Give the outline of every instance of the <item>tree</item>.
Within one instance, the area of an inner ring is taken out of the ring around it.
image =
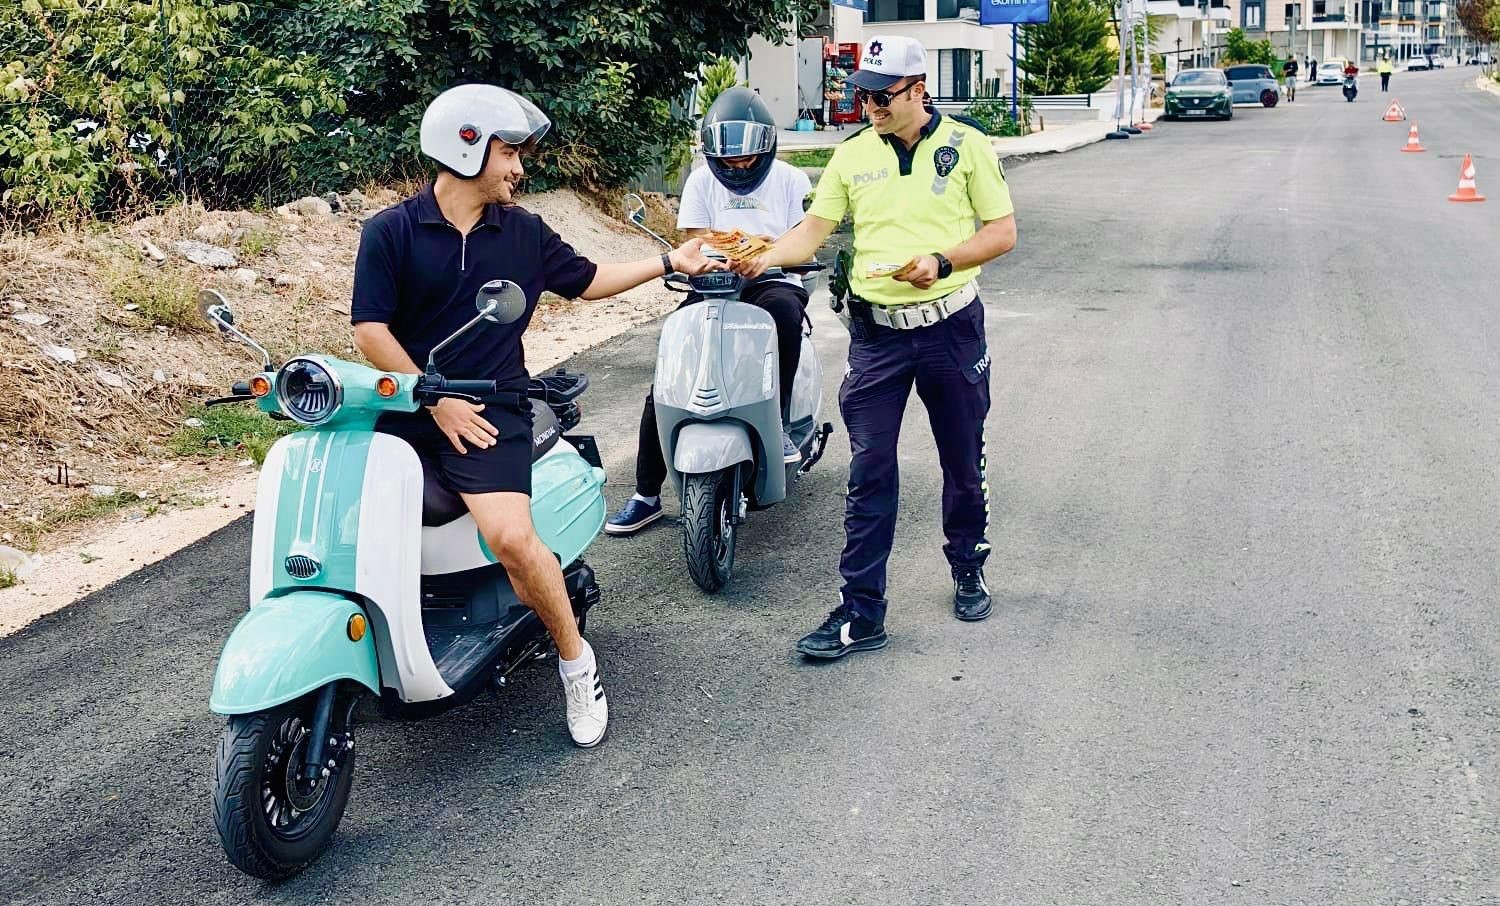
[[[720,0],[711,4],[666,0],[597,0],[585,3],[559,3],[549,0],[301,0],[294,46],[322,48],[362,94],[361,104],[384,111],[390,123],[375,130],[376,161],[411,154],[422,109],[440,90],[465,81],[491,82],[516,90],[536,102],[554,122],[530,184],[537,189],[562,184],[602,187],[616,185],[643,170],[691,129],[691,111],[671,108],[685,99],[700,68],[722,57],[743,57],[751,36],[784,37],[787,23],[815,19],[818,0]]]
[[[1236,63],[1259,64],[1273,66],[1276,62],[1275,52],[1269,40],[1250,41],[1242,30],[1237,28],[1229,31],[1225,36],[1223,59],[1224,63]]]
[[[1493,0],[1457,0],[1456,15],[1470,38],[1479,43],[1488,44],[1497,39],[1497,24],[1500,24],[1500,4]]]
[[[268,49],[244,38],[251,11],[247,4],[214,0],[28,0],[0,7],[0,52],[0,212],[9,220],[60,219],[147,204],[181,185],[181,165],[190,164],[211,172],[214,186],[253,179],[258,185],[297,176],[297,148],[321,136],[317,124],[343,115],[345,98],[338,81],[312,55]]]
[[[704,116],[717,98],[726,91],[736,87],[745,87],[749,84],[738,80],[738,69],[734,60],[727,58],[720,58],[704,69],[697,96],[697,116]]]
[[[1105,0],[1052,0],[1050,20],[1046,23],[1022,26],[1019,40],[1025,52],[1022,64],[1025,72],[1024,92],[1041,95],[1090,93],[1102,89],[1115,74],[1118,57],[1107,41],[1115,33],[1111,21],[1111,5]]]

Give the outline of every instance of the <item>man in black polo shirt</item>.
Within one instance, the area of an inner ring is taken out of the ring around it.
[[[377,369],[418,374],[434,346],[473,318],[476,292],[489,280],[509,279],[524,289],[528,308],[518,321],[471,332],[440,355],[442,373],[460,379],[496,380],[501,390],[524,392],[528,382],[521,337],[544,290],[569,298],[599,299],[617,294],[672,271],[695,274],[719,267],[704,256],[696,239],[666,255],[628,263],[597,264],[579,255],[540,219],[512,203],[516,185],[523,176],[522,154],[533,149],[551,125],[543,113],[520,95],[489,85],[464,85],[442,93],[428,108],[421,123],[421,149],[442,168],[435,181],[417,195],[373,217],[364,228],[355,268],[352,315],[356,345]],[[593,651],[577,630],[558,561],[537,536],[530,515],[531,416],[529,406],[481,405],[446,398],[424,412],[383,418],[377,429],[405,438],[465,501],[489,547],[507,571],[518,598],[537,613],[555,640],[566,697],[569,732],[577,745],[589,748],[604,739],[609,714]]]

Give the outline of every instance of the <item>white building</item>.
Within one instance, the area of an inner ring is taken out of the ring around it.
[[[1302,61],[1309,57],[1321,62],[1338,58],[1357,61],[1362,59],[1362,16],[1360,0],[1298,0],[1294,3],[1281,0],[1237,0],[1238,14],[1237,25],[1253,40],[1268,39],[1280,57],[1294,52]]]
[[[817,37],[774,43],[754,37],[741,69],[746,82],[760,93],[781,125],[791,128],[802,110],[826,110],[823,99],[824,43],[862,45],[874,34],[910,36],[923,44],[929,59],[929,91],[936,100],[962,102],[984,94],[1009,93],[1010,27],[979,24],[979,0],[868,0],[868,12],[839,5],[825,8],[820,18],[806,30],[817,32]]]
[[[1151,52],[1166,57],[1169,69],[1178,70],[1209,65],[1209,36],[1214,27],[1213,14],[1220,14],[1221,24],[1228,22],[1227,8],[1221,5],[1210,8],[1209,3],[1196,0],[1147,0],[1146,12],[1158,29]]]

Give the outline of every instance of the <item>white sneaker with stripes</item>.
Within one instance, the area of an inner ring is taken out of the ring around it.
[[[608,710],[607,699],[596,663],[582,673],[574,677],[563,676],[563,682],[567,703],[567,722],[571,737],[577,746],[588,749],[599,744],[604,738],[608,723]]]

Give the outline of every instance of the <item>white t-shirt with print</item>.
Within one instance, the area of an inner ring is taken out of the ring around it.
[[[721,184],[706,164],[691,173],[683,190],[677,224],[677,229],[741,230],[748,234],[769,236],[774,240],[797,225],[804,217],[803,199],[811,190],[810,180],[803,170],[777,159],[762,183],[753,191],[744,195],[734,193]],[[801,286],[799,277],[788,275],[782,279]]]

